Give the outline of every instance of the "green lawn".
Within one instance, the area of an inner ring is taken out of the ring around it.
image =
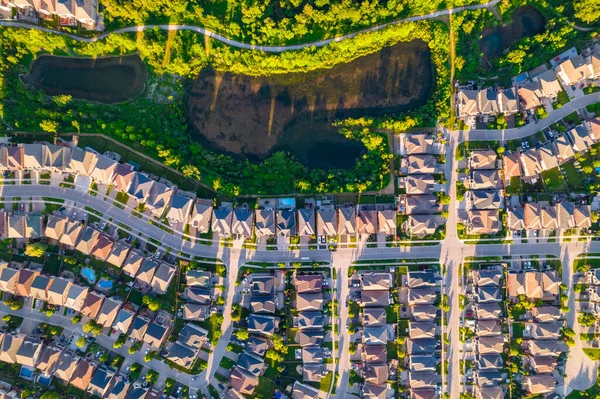
[[[398,314],[394,306],[389,306],[387,307],[386,308],[386,321],[388,324],[392,324],[397,323],[398,319]]]
[[[263,376],[259,376],[259,382],[254,392],[254,397],[259,397],[268,398],[272,397],[275,389],[275,385],[273,381]]]
[[[132,290],[129,296],[129,301],[130,301],[139,306],[143,305],[142,304],[142,301],[143,295],[140,291],[136,290]]]
[[[567,191],[566,184],[565,186],[564,178],[560,171],[558,167],[542,172],[541,176],[548,192],[563,192]]]
[[[524,323],[522,322],[516,322],[512,324],[513,338],[522,338],[523,336],[524,327]]]
[[[59,255],[54,254],[50,254],[47,258],[43,268],[43,271],[49,274],[54,276],[58,276],[60,271],[61,260],[59,259]]]
[[[574,191],[581,191],[585,189],[585,178],[583,174],[578,171],[572,163],[566,163],[561,166],[566,176],[566,181],[570,189]]]
[[[225,356],[221,359],[220,366],[228,370],[232,369],[236,364],[237,363],[233,360]]]
[[[584,348],[583,350],[586,355],[591,359],[595,361],[596,361],[600,360],[600,349],[598,348]]]
[[[518,194],[522,192],[523,186],[522,182],[519,176],[513,176],[510,181],[510,185],[506,187],[506,192],[512,194]]]
[[[567,94],[564,90],[562,90],[558,93],[557,98],[557,100],[558,104],[563,105],[569,102],[569,98]]]

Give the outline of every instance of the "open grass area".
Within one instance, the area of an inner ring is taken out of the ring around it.
[[[600,349],[598,348],[584,348],[583,350],[586,355],[591,359],[595,361],[596,361],[600,360]]]
[[[267,398],[272,397],[275,387],[275,385],[273,381],[263,376],[259,376],[259,382],[254,392],[255,397],[260,397]]]
[[[561,106],[569,102],[569,98],[567,94],[564,90],[561,90],[557,95],[557,103],[561,105]]]
[[[506,187],[506,192],[510,194],[518,194],[522,192],[523,186],[522,182],[519,176],[516,176],[511,178],[510,183],[511,184]]]
[[[512,334],[513,338],[522,338],[523,336],[524,327],[524,323],[520,322],[514,322],[512,326]]]
[[[237,363],[233,360],[225,356],[221,359],[220,366],[228,370],[232,369],[236,364]]]
[[[542,172],[541,176],[548,192],[566,192],[567,188],[565,184],[564,178],[559,168],[558,167]]]
[[[574,191],[581,191],[585,189],[585,179],[584,175],[577,170],[573,163],[569,162],[564,164],[561,166],[566,176],[566,181],[570,189]]]

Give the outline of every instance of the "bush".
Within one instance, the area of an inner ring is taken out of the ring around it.
[[[85,337],[79,337],[76,341],[76,346],[79,348],[83,348],[87,343],[87,341]]]

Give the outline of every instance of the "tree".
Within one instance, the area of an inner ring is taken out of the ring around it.
[[[77,259],[73,256],[71,255],[69,255],[64,257],[64,262],[70,265],[75,265],[77,263]]]
[[[39,125],[42,130],[49,133],[57,133],[58,126],[58,122],[53,121],[49,120],[43,120]]]
[[[5,315],[2,317],[2,321],[7,322],[7,323],[10,322],[11,318],[11,315],[7,315],[9,314]]]
[[[158,377],[158,372],[157,372],[154,370],[149,370],[146,375],[145,378],[149,385],[150,384],[154,384],[156,381]]]
[[[102,334],[103,326],[100,324],[92,320],[90,320],[82,326],[82,331],[86,333],[91,334],[95,336],[98,336]]]
[[[136,342],[128,349],[128,353],[132,355],[134,354],[141,349],[142,346],[142,342]]]
[[[99,360],[101,363],[105,363],[109,360],[109,356],[108,353],[105,353],[100,356]]]
[[[249,335],[248,330],[244,329],[240,329],[236,331],[236,335],[237,337],[240,341],[244,341],[248,339],[249,337]]]
[[[600,3],[596,0],[579,0],[573,2],[575,14],[576,18],[586,23],[593,23],[600,20]]]
[[[496,150],[498,156],[502,156],[505,152],[505,147],[501,146],[499,146]]]
[[[146,362],[150,362],[156,356],[157,352],[155,351],[151,351],[146,354],[145,353],[144,360]]]
[[[82,316],[81,314],[78,314],[74,316],[71,321],[72,323],[72,324],[76,325],[80,320],[81,322]]]
[[[25,255],[36,258],[40,258],[45,254],[47,247],[48,246],[44,244],[39,242],[37,243],[28,243],[27,242],[25,252],[24,250]]]
[[[355,354],[355,353],[357,349],[357,344],[353,342],[351,342],[348,350],[350,354]]]
[[[273,349],[269,349],[266,353],[266,358],[269,359],[273,360],[273,362],[279,362],[283,360],[283,356],[278,352]]]
[[[578,317],[578,320],[581,325],[585,327],[590,327],[594,325],[596,320],[594,314],[592,313],[580,313]]]
[[[160,310],[161,306],[161,302],[156,299],[156,298],[152,297],[149,295],[144,295],[142,299],[143,304],[147,305],[149,310],[156,312],[156,311]]]
[[[125,334],[121,334],[118,338],[113,344],[113,348],[118,348],[122,347],[125,343],[127,338]]]
[[[76,341],[76,346],[79,348],[83,348],[87,343],[87,341],[85,337],[79,337]]]
[[[14,297],[6,300],[5,303],[8,306],[10,306],[11,310],[15,311],[19,310],[23,307],[24,303],[24,299],[21,297]]]

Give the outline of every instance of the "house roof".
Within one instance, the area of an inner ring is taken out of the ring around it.
[[[481,355],[479,354],[475,356],[475,367],[479,370],[485,371],[492,370],[500,370],[503,366],[503,360],[501,354],[485,354]]]
[[[275,330],[275,319],[271,316],[255,314],[251,314],[248,319],[248,331],[253,332],[269,335],[273,335]]]
[[[302,363],[322,363],[324,359],[324,351],[322,347],[316,346],[307,346],[302,348]]]
[[[59,242],[68,246],[74,247],[78,241],[80,235],[83,229],[83,225],[78,221],[67,221],[64,232],[60,237]]]
[[[38,144],[23,144],[23,154],[24,156],[23,161],[23,165],[25,169],[41,169],[43,162],[43,153],[45,150],[45,146]]]
[[[8,223],[7,238],[25,238],[25,215],[12,215],[8,215]]]
[[[477,99],[479,92],[478,90],[470,90],[460,89],[457,95],[457,104],[459,112],[459,117],[474,116],[478,114],[478,103]]]
[[[70,384],[81,390],[86,390],[91,380],[96,368],[95,364],[88,361],[82,358],[77,364],[70,381]]]
[[[112,183],[114,187],[117,191],[124,192],[128,192],[128,190],[135,174],[135,172],[132,165],[128,164],[118,164],[113,172],[113,178]]]
[[[501,372],[497,371],[478,371],[475,375],[475,384],[481,387],[494,386],[498,386],[503,380]]]
[[[472,204],[473,209],[480,210],[490,210],[499,209],[501,205],[502,201],[502,191],[498,190],[476,190],[474,191],[470,191]]]
[[[111,184],[113,180],[113,175],[117,167],[118,163],[112,159],[102,155],[99,155],[95,167],[91,173],[91,177],[97,182],[107,185]]]
[[[523,109],[528,110],[536,108],[542,105],[541,97],[542,99],[543,95],[541,90],[541,86],[538,81],[533,81],[523,86],[519,87],[517,92],[523,106]]]
[[[186,286],[194,286],[207,288],[212,286],[212,276],[211,272],[202,270],[188,270],[185,275],[186,281]]]
[[[468,212],[469,220],[469,231],[474,234],[493,234],[497,233],[502,229],[502,225],[499,217],[499,213],[498,209],[491,209],[489,210],[472,210]]]
[[[501,112],[498,100],[498,90],[491,88],[487,88],[485,89],[479,90],[477,98],[478,110],[480,114],[489,115],[495,115]]]
[[[103,367],[99,367],[95,372],[89,384],[87,391],[93,395],[97,396],[102,397],[106,394],[110,387],[115,373]]]
[[[144,260],[142,253],[134,249],[132,249],[126,259],[124,263],[122,268],[125,273],[133,277],[137,274]]]
[[[123,243],[117,241],[113,244],[110,252],[106,260],[109,263],[119,268],[121,268],[126,260],[128,255],[131,248],[130,246]]]
[[[378,233],[383,233],[389,235],[395,235],[397,231],[397,223],[396,218],[397,214],[395,210],[391,209],[383,210],[378,211]]]
[[[15,170],[19,170],[23,169],[24,157],[24,151],[23,147],[16,147],[10,146],[6,147],[7,155],[7,163],[8,169]]]
[[[163,215],[172,198],[174,193],[173,189],[159,182],[155,182],[152,186],[149,192],[148,197],[146,203],[146,208],[150,210],[154,216],[161,219]]]
[[[157,262],[153,260],[148,258],[144,258],[136,276],[136,281],[149,285],[151,284],[153,277],[156,271],[158,266]]]
[[[381,290],[388,291],[392,286],[392,279],[390,273],[382,272],[364,272],[359,275],[362,286],[362,291],[375,290]]]
[[[17,363],[26,366],[31,367],[35,367],[37,363],[41,353],[42,347],[42,342],[34,338],[26,337],[17,351],[16,356]]]
[[[37,363],[36,368],[41,371],[41,373],[48,375],[52,374],[54,370],[58,365],[62,351],[62,349],[58,347],[52,345],[48,345],[43,348]]]
[[[302,346],[314,345],[321,346],[324,341],[324,331],[321,329],[314,329],[316,330],[308,329],[300,329],[296,334],[295,339],[294,337],[295,342]]]
[[[357,233],[362,234],[376,234],[378,230],[377,225],[377,210],[359,210],[357,214]]]
[[[526,229],[530,229],[535,230],[542,228],[541,217],[541,206],[537,203],[526,203],[524,206],[523,215],[524,225]]]
[[[596,117],[596,118],[590,120],[586,122],[585,123],[591,136],[593,137],[595,141],[600,141],[600,117]]]
[[[431,153],[433,149],[433,136],[429,134],[405,134],[404,144],[408,155],[415,154]]]
[[[128,190],[128,194],[140,202],[145,202],[149,195],[151,189],[155,182],[151,178],[144,174],[137,172],[135,172],[133,176]]]
[[[189,301],[198,303],[203,305],[207,305],[211,303],[212,297],[212,289],[208,289],[200,287],[195,287],[186,287],[184,291],[183,296],[189,300]]]
[[[30,296],[35,299],[42,301],[47,301],[47,297],[48,289],[52,283],[52,278],[42,275],[37,275],[32,283],[30,291]]]
[[[501,189],[502,185],[499,172],[498,170],[473,170],[472,173],[472,178],[470,186],[471,190],[494,190]]]
[[[271,236],[275,235],[275,214],[274,210],[270,209],[262,209],[256,211],[256,235],[259,237],[264,237]]]
[[[123,308],[120,308],[114,322],[113,328],[119,331],[124,334],[127,334],[135,316],[135,313]]]
[[[207,341],[208,337],[208,331],[192,323],[186,323],[179,333],[179,337],[178,341],[182,344],[187,346],[191,348],[200,349],[203,344]]]
[[[190,348],[186,346],[182,345],[178,342],[175,342],[171,347],[166,357],[169,361],[173,362],[178,365],[187,368],[191,368],[195,360],[197,355],[197,351]]]
[[[411,310],[412,318],[416,321],[430,321],[434,320],[437,316],[437,308],[432,305],[412,305]]]
[[[275,313],[276,308],[275,304],[276,296],[252,296],[250,303],[250,311],[254,313],[264,313],[271,314]]]
[[[566,135],[563,135],[556,138],[553,143],[554,147],[554,151],[560,163],[564,162],[574,157],[574,150],[572,145],[568,140]]]
[[[521,172],[523,177],[528,178],[534,177],[541,173],[543,170],[539,160],[538,153],[538,149],[530,149],[521,153],[519,158],[521,167]]]
[[[408,167],[408,174],[422,174],[435,173],[437,166],[437,160],[435,156],[430,154],[420,154],[418,155],[410,155],[407,157]]]
[[[98,239],[92,250],[91,254],[102,261],[106,260],[111,252],[114,242],[112,238],[106,234],[102,233],[98,235]]]
[[[557,357],[563,352],[567,350],[566,344],[564,342],[560,342],[556,340],[527,340],[526,343],[527,350],[533,357],[540,356],[552,356]]]
[[[170,206],[167,212],[166,218],[173,223],[187,223],[194,202],[193,198],[192,198],[178,194],[176,194],[172,197]]]
[[[526,390],[532,395],[536,395],[553,392],[555,390],[556,382],[555,378],[550,374],[537,374],[535,375],[525,376],[523,381],[523,385]]]
[[[16,291],[16,286],[19,276],[20,270],[14,269],[7,267],[3,267],[0,272],[0,291],[8,292],[14,294]]]
[[[513,154],[509,155],[505,155],[503,158],[503,168],[504,176],[506,180],[510,180],[510,178],[520,176],[521,174],[521,168],[519,160],[520,158],[518,154]]]
[[[277,210],[277,234],[281,236],[286,236],[295,235],[296,233],[295,215],[295,211],[285,209],[287,210]]]
[[[32,285],[37,276],[39,276],[40,272],[29,269],[21,269],[19,273],[15,290],[15,294],[19,296],[28,297],[30,296],[31,288]]]
[[[323,293],[297,293],[296,298],[296,309],[299,311],[313,310],[317,310],[321,311],[323,308]]]
[[[499,286],[501,282],[503,274],[502,271],[494,269],[487,269],[483,270],[474,270],[472,273],[474,285],[479,286]]]
[[[252,295],[271,295],[275,294],[275,277],[270,275],[262,274],[254,274],[252,281]]]
[[[258,384],[258,378],[251,374],[246,372],[242,369],[236,365],[233,370],[230,376],[230,384],[232,388],[243,394],[248,395],[252,395],[255,389]]]
[[[97,242],[101,232],[91,227],[87,226],[83,231],[75,248],[77,250],[81,252],[86,255],[90,255],[92,252]]]
[[[525,326],[526,331],[529,331],[529,333],[533,339],[541,340],[546,339],[558,339],[561,335],[561,325],[554,323],[526,323]]]
[[[155,347],[157,348],[161,346],[164,342],[167,337],[168,333],[168,328],[155,322],[151,322],[149,325],[143,338],[144,342],[148,343],[151,347]]]
[[[85,300],[88,294],[88,287],[76,285],[77,284],[71,284],[68,291],[67,297],[65,302],[65,306],[76,311],[80,311],[84,306]]]
[[[416,372],[418,373],[409,372],[409,384],[412,389],[429,388],[435,388],[437,385],[437,374],[434,372]]]
[[[315,216],[314,209],[310,208],[302,208],[298,210],[298,236],[307,236],[314,235],[316,230],[315,229]]]
[[[33,239],[40,238],[43,236],[43,216],[37,215],[28,214],[25,218],[25,232],[24,237]]]
[[[420,339],[407,339],[407,353],[410,355],[423,355],[430,354],[435,352],[437,342],[435,338],[424,338]]]
[[[407,274],[407,283],[409,288],[415,288],[432,287],[436,286],[436,277],[434,271],[409,271]],[[391,278],[391,276],[388,277]]]
[[[556,73],[559,78],[567,85],[572,85],[576,84],[582,80],[589,77],[591,73],[590,69],[582,55],[578,55],[564,61],[555,68]]]
[[[239,207],[234,210],[231,232],[234,234],[239,235],[246,237],[252,237],[253,233],[253,225],[254,213],[246,207]]]
[[[94,153],[89,151],[85,151],[78,147],[72,149],[70,162],[69,163],[69,168],[74,172],[82,175],[89,176],[95,167],[98,160],[98,156]]]
[[[260,375],[264,366],[264,360],[260,357],[254,354],[247,352],[242,352],[238,359],[237,366],[249,373],[257,377]]]
[[[473,307],[476,317],[476,319],[481,320],[486,320],[499,319],[502,314],[502,311],[498,303],[492,302],[493,303],[478,304]]]
[[[483,336],[487,336],[500,335],[502,332],[502,328],[498,320],[478,320],[476,324],[475,334],[479,337]]]
[[[68,221],[68,217],[49,215],[47,223],[45,229],[45,236],[50,239],[59,240],[65,229],[65,227]]]
[[[422,288],[414,289],[410,288],[409,291],[409,304],[414,305],[412,304],[417,304],[421,305],[426,304],[433,304],[437,298],[436,291],[432,288]]]
[[[557,321],[561,316],[560,310],[554,306],[543,306],[539,307],[535,307],[530,310],[531,314],[536,322],[540,323],[544,323],[548,322]]]
[[[354,206],[346,206],[344,207],[340,207],[338,214],[339,215],[337,232],[341,235],[351,235],[356,234],[356,214]]]
[[[387,347],[384,345],[363,345],[361,351],[361,355],[363,362],[368,363],[376,364],[387,363]]]
[[[0,352],[0,361],[8,363],[17,363],[17,353],[26,337],[24,334],[17,334],[3,333],[1,337]]]
[[[122,305],[122,301],[116,300],[112,298],[106,298],[101,308],[96,321],[100,324],[105,327],[111,327],[117,316]]]
[[[406,214],[421,214],[430,215],[436,212],[437,205],[438,201],[435,195],[427,194],[429,195],[407,195],[405,198],[405,210]],[[394,231],[396,226],[395,215],[395,211],[391,210],[388,210],[393,212],[393,216],[390,212],[390,216],[389,221],[390,222],[389,231]]]
[[[296,273],[292,281],[292,282],[297,293],[312,293],[321,292],[322,289],[323,279],[322,275],[318,274],[300,274]]]
[[[413,373],[417,372],[431,371],[435,371],[437,366],[437,361],[433,354],[429,354],[425,355],[420,355],[410,356],[409,361],[409,371]]]
[[[317,235],[336,236],[337,234],[337,214],[335,208],[328,208],[326,209],[322,208],[317,210]]]
[[[266,338],[255,336],[250,336],[248,340],[246,341],[246,345],[245,349],[250,352],[255,353],[260,356],[264,356],[269,347],[269,342]]]
[[[43,154],[43,160],[42,162],[43,168],[53,168],[63,170],[67,167],[70,161],[71,153],[71,148],[67,147],[52,145],[46,145]]]
[[[374,306],[389,306],[391,302],[390,300],[390,296],[388,291],[362,291],[361,296],[361,301],[363,305],[367,307]]]
[[[66,382],[70,381],[72,376],[79,361],[79,357],[72,356],[70,352],[66,351],[61,354],[58,363],[58,365],[54,373],[58,378]]]
[[[130,388],[130,383],[118,376],[113,379],[111,384],[108,389],[105,399],[125,399],[126,396]]]
[[[302,377],[303,382],[320,382],[324,374],[325,369],[322,364],[303,364],[302,369],[303,370]]]
[[[478,169],[496,169],[497,155],[495,151],[491,150],[475,150],[471,152],[469,158],[470,164],[471,169],[475,170]]]
[[[412,236],[424,237],[425,236],[434,234],[441,223],[441,217],[434,215],[409,215],[408,220],[408,230]]]
[[[104,296],[95,292],[90,291],[86,297],[81,311],[82,314],[92,319],[96,319],[97,316],[101,308],[105,298]]]
[[[162,262],[156,271],[151,283],[152,289],[156,292],[160,294],[166,293],[167,290],[175,274],[176,269]]]
[[[592,215],[591,206],[589,205],[581,205],[574,208],[573,218],[575,227],[580,228],[590,228],[592,224],[591,213]]]
[[[294,317],[294,327],[299,328],[322,328],[324,325],[324,317],[320,311],[305,311],[298,314],[298,316]]]
[[[193,320],[202,321],[207,319],[209,315],[209,310],[208,306],[197,304],[189,303],[185,303],[183,307],[183,318],[187,320]]]
[[[436,324],[432,322],[412,322],[412,320],[409,324],[409,337],[413,339],[422,338],[427,338],[434,337],[436,333]]]
[[[136,316],[133,321],[131,327],[130,336],[138,341],[142,340],[148,328],[150,321],[140,316]]]
[[[190,222],[190,227],[196,229],[201,233],[207,233],[209,230],[210,222],[213,210],[212,205],[205,200],[197,199],[192,208],[192,212]]]
[[[541,91],[544,97],[552,98],[556,97],[558,93],[562,91],[562,87],[558,81],[554,70],[551,69],[536,76],[534,79],[539,82]]]
[[[213,208],[212,225],[212,232],[221,236],[229,236],[231,233],[231,226],[233,215],[233,211],[228,208],[221,207],[217,208]]]
[[[406,183],[405,185],[406,193],[410,195],[413,194],[433,194],[435,191],[435,186],[436,182],[433,175],[408,175],[405,179]]]
[[[504,345],[504,339],[500,334],[495,336],[480,336],[475,339],[475,347],[477,352],[481,354],[492,353],[502,353]]]
[[[549,170],[558,167],[558,161],[554,153],[554,149],[550,143],[548,143],[543,146],[539,148],[537,153],[539,158],[540,164],[540,170]]]
[[[529,366],[537,373],[552,373],[555,371],[557,364],[557,359],[553,357],[549,356],[542,357],[528,357],[529,362]]]
[[[593,136],[581,125],[579,125],[574,128],[566,132],[566,135],[569,139],[573,146],[574,151],[580,152],[580,153],[589,151],[592,147],[594,143]]]

